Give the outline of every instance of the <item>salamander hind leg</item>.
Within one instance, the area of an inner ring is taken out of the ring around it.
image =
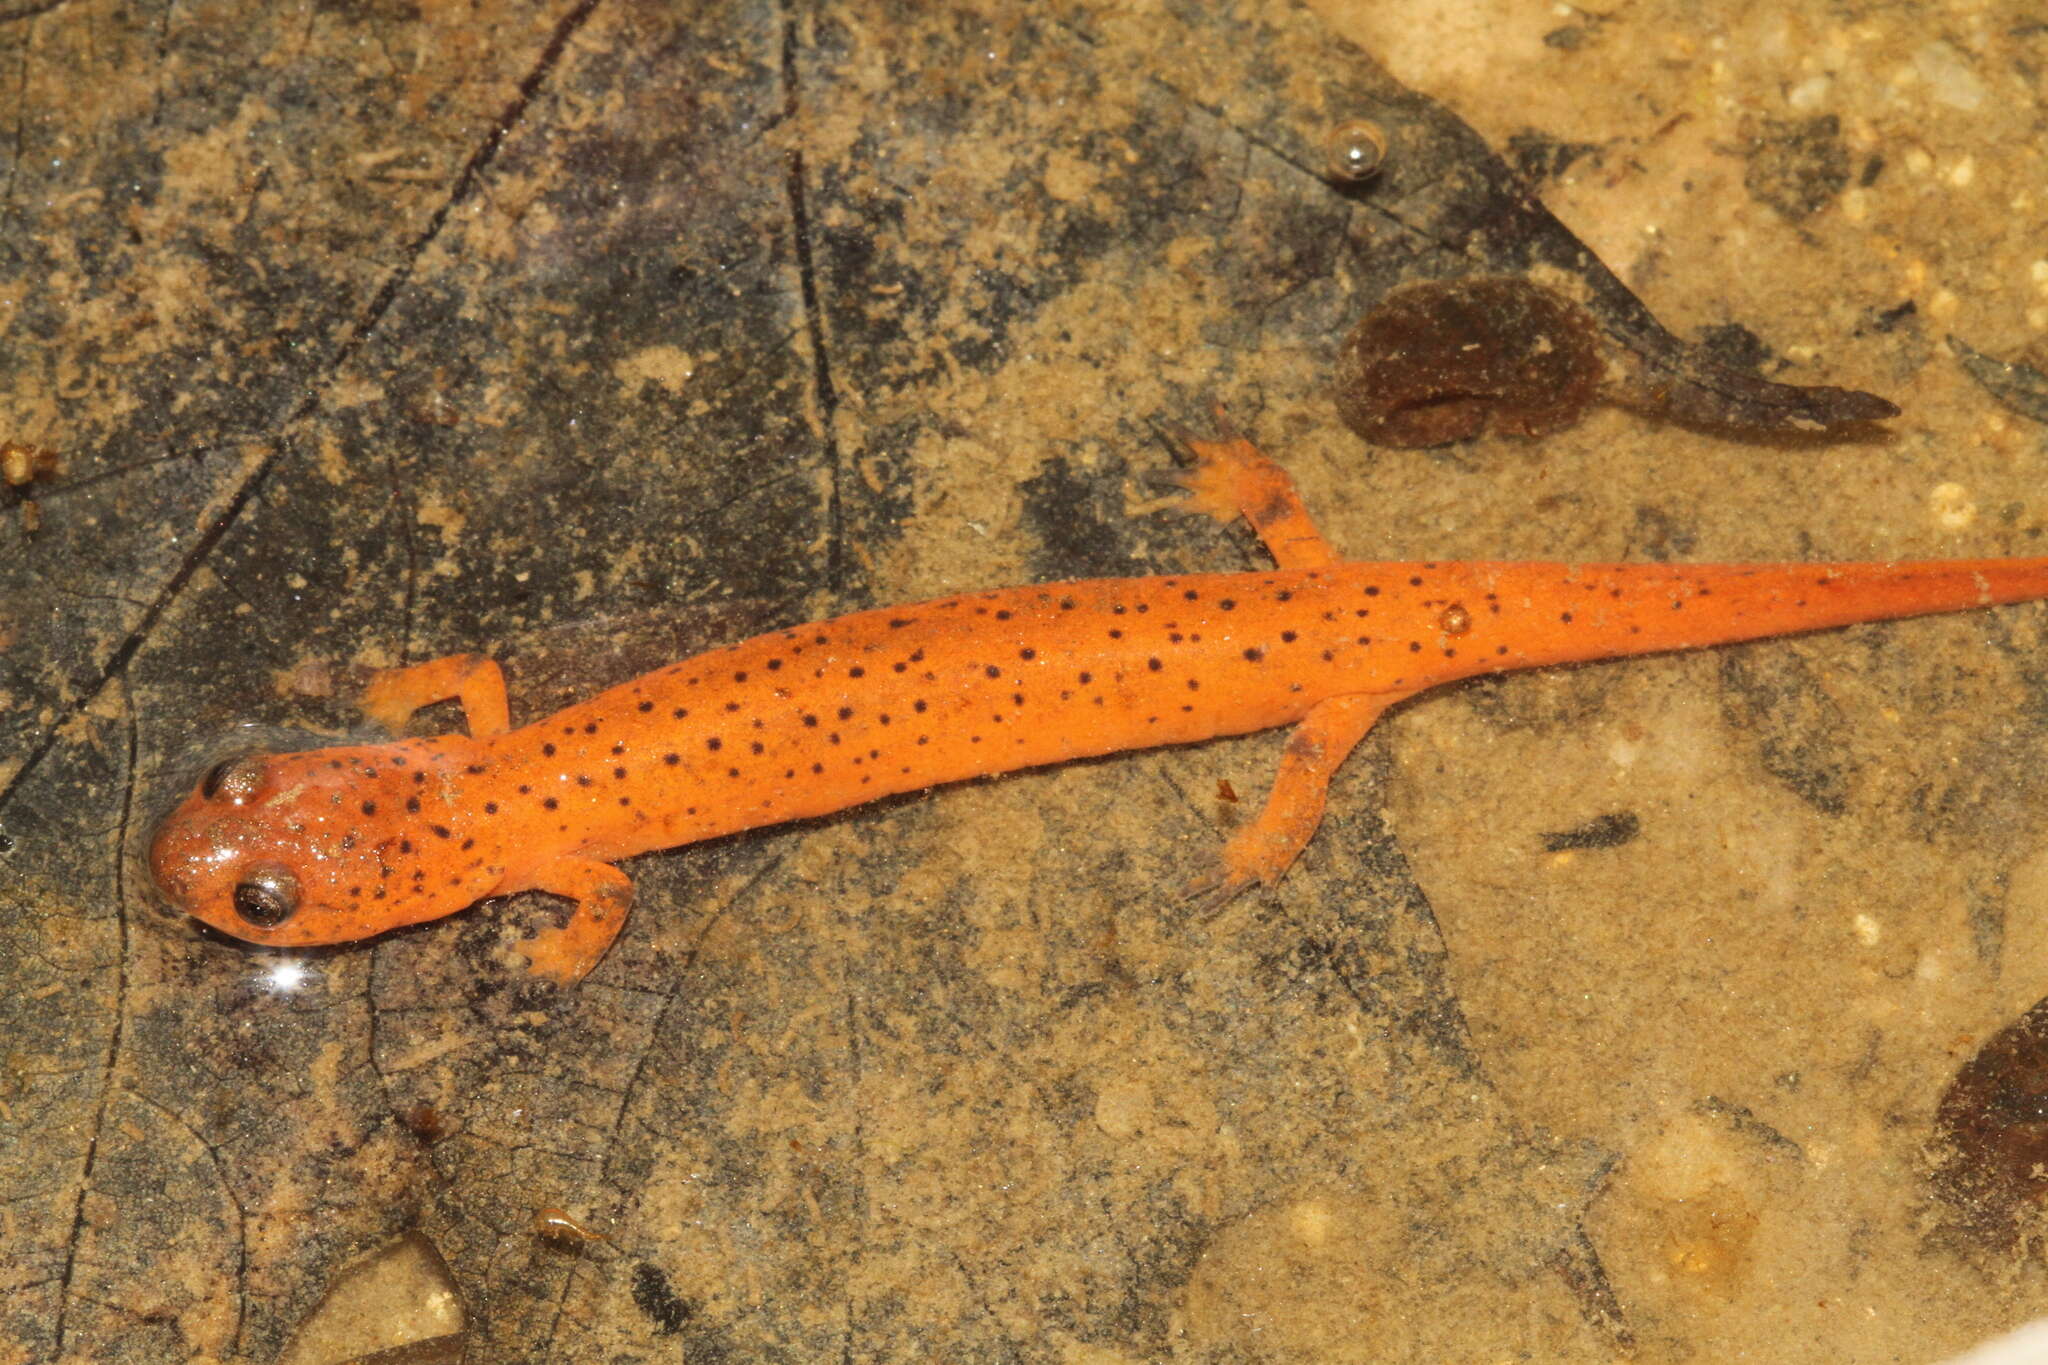
[[[1287,739],[1274,785],[1260,814],[1237,831],[1224,847],[1219,867],[1187,888],[1202,913],[1213,914],[1253,883],[1272,884],[1287,870],[1312,837],[1323,818],[1329,780],[1383,712],[1398,697],[1382,695],[1355,695],[1334,698],[1314,706]]]
[[[1183,442],[1196,459],[1195,467],[1167,476],[1189,492],[1188,507],[1226,523],[1242,515],[1257,533],[1280,569],[1313,568],[1336,562],[1339,556],[1318,530],[1288,475],[1240,434],[1226,429],[1223,440],[1207,441],[1185,438]]]
[[[396,734],[416,710],[451,697],[460,700],[471,736],[479,738],[505,733],[509,728],[509,707],[503,673],[495,661],[477,654],[460,654],[378,673],[365,689],[360,708],[373,720]]]
[[[534,880],[531,888],[574,902],[569,922],[558,928],[544,929],[518,948],[528,960],[533,974],[565,986],[577,983],[595,967],[621,932],[635,897],[631,880],[614,865],[581,858],[565,858],[544,868]]]

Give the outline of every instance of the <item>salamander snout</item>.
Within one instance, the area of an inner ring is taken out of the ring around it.
[[[305,900],[300,880],[292,865],[294,849],[267,846],[265,825],[253,807],[273,786],[265,757],[243,753],[223,760],[209,768],[193,793],[159,824],[151,843],[148,863],[157,886],[176,908],[244,938],[261,938],[289,923]]]

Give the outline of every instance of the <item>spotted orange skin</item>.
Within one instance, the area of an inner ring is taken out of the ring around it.
[[[158,883],[176,906],[238,937],[283,946],[347,941],[449,914],[486,897],[563,884],[548,869],[606,864],[644,852],[849,808],[891,794],[1071,759],[1257,731],[1301,721],[1322,704],[1364,697],[1380,704],[1473,674],[1672,650],[2048,596],[2048,559],[1881,564],[1573,565],[1546,563],[1341,563],[1272,572],[1079,581],[979,593],[852,615],[762,636],[661,669],[519,730],[257,757],[232,798],[195,792],[161,825],[150,855]],[[253,927],[232,908],[234,884],[259,862],[288,866],[302,889],[297,912],[276,928]]]

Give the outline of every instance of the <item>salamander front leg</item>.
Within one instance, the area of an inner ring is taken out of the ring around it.
[[[565,926],[542,930],[518,949],[528,959],[532,973],[565,986],[577,983],[596,966],[622,930],[634,898],[632,882],[616,866],[588,859],[565,858],[543,869],[530,887],[574,902],[574,910]]]
[[[1398,697],[1385,695],[1355,695],[1334,698],[1312,708],[1287,739],[1274,785],[1260,814],[1231,838],[1222,851],[1221,866],[1187,888],[1202,913],[1212,915],[1254,882],[1270,885],[1285,872],[1313,836],[1324,814],[1328,784],[1338,768],[1383,712]]]
[[[1183,440],[1196,459],[1195,467],[1168,476],[1190,493],[1189,507],[1227,523],[1241,514],[1256,532],[1280,569],[1314,568],[1337,562],[1339,556],[1318,530],[1288,475],[1264,456],[1247,438],[1225,426],[1221,441]]]
[[[493,660],[477,654],[460,654],[378,673],[365,690],[360,706],[367,716],[396,734],[416,710],[451,697],[460,700],[471,737],[481,738],[505,733],[510,727],[507,692],[500,666]]]

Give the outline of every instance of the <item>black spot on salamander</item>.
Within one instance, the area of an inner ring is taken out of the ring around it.
[[[837,712],[837,717],[843,721],[850,719],[854,714],[854,709],[849,706],[841,706]]]
[[[627,769],[622,766],[615,766],[613,770],[613,777],[616,779],[624,779],[627,775]]]
[[[860,666],[854,666],[848,669],[848,677],[856,679],[861,678],[865,676],[865,669]]]
[[[1149,671],[1161,671],[1163,668],[1163,661],[1154,655],[1153,657],[1148,658],[1147,664]]]
[[[706,740],[706,746],[708,750],[715,752],[722,748],[722,738],[713,735]]]
[[[1036,659],[1036,651],[1032,648],[1027,647],[1019,650],[1019,658],[1027,662]]]
[[[766,663],[766,668],[770,671],[779,671],[783,665],[783,661],[779,658],[771,658]]]
[[[921,699],[917,699],[913,704],[913,710],[919,713],[924,713],[927,709],[927,704],[925,700]]]
[[[685,719],[689,714],[688,709],[683,707],[676,707],[672,709],[672,718],[678,720]]]
[[[1243,650],[1243,656],[1247,661],[1255,663],[1261,662],[1264,657],[1264,651],[1256,647],[1251,647]]]
[[[1571,612],[1567,611],[1560,614],[1560,620],[1564,623],[1570,623],[1574,620]]]
[[[991,679],[996,679],[1001,676],[1001,672],[999,668],[993,665],[989,665],[984,668],[985,676]]]
[[[542,803],[545,809],[553,810],[559,808],[559,803],[558,799],[552,796],[545,797]]]
[[[543,754],[550,757],[554,756],[557,751],[554,742],[545,742],[542,747]]]
[[[1364,590],[1365,595],[1369,597],[1375,597],[1380,595],[1380,588],[1375,585],[1368,585]]]
[[[362,802],[360,807],[361,813],[365,816],[375,816],[377,807],[375,802],[367,800]]]
[[[498,810],[497,802],[491,801],[485,803],[483,808],[486,814],[496,814]]]
[[[674,766],[680,764],[680,756],[676,753],[671,752],[663,755],[663,763],[669,766]]]
[[[747,681],[748,674],[745,670],[737,671],[733,674],[733,679],[735,683],[743,683]]]

